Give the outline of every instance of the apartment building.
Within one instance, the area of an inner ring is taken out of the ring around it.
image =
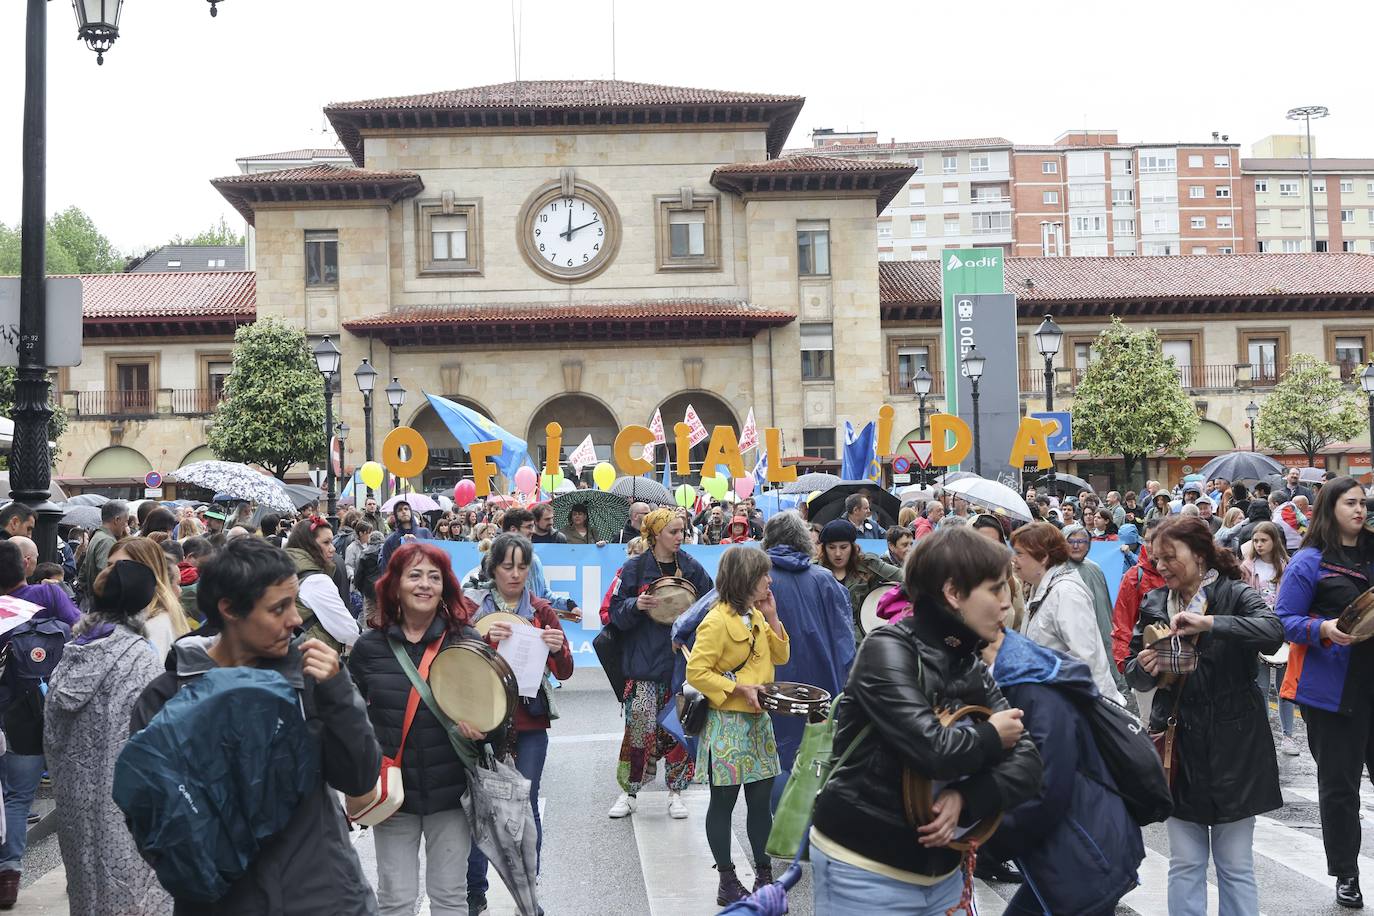
[[[1314,138],[1310,198],[1305,137],[1277,134],[1263,139],[1252,146],[1254,157],[1241,160],[1241,171],[1254,197],[1253,225],[1246,230],[1256,240],[1257,250],[1269,252],[1341,252],[1374,253],[1374,159],[1316,158]]]
[[[1254,192],[1240,176],[1239,145],[1216,133],[1210,142],[1154,144],[1121,142],[1115,130],[1077,130],[1064,133],[1049,145],[1015,145],[1002,138],[879,143],[875,132],[847,134],[823,128],[812,132],[812,150],[821,146],[829,156],[901,160],[918,168],[905,194],[899,194],[878,219],[879,260],[917,260],[936,256],[946,247],[998,247],[1011,256],[1099,256],[1232,254],[1255,251],[1254,234],[1246,235],[1246,212]]]

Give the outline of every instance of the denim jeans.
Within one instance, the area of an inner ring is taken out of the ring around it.
[[[813,844],[810,851],[813,873],[814,912],[817,916],[942,916],[959,902],[964,884],[964,873],[961,869],[932,887],[910,884],[829,858]]]
[[[1207,874],[1209,853],[1216,870],[1219,900],[1218,916],[1253,916],[1259,912],[1258,893],[1253,860],[1253,836],[1255,821],[1254,816],[1231,823],[1209,826],[1171,818],[1166,822],[1170,844],[1168,899],[1170,916],[1207,916]]]
[[[1279,693],[1286,673],[1286,665],[1271,670],[1270,666],[1261,662],[1257,678],[1257,682],[1267,705],[1270,697]],[[1294,702],[1279,697],[1279,717],[1283,736],[1292,737],[1293,733],[1296,705]],[[1276,686],[1270,682],[1276,682]]]
[[[518,732],[516,740],[516,756],[515,765],[518,771],[531,782],[530,797],[538,838],[538,848],[542,851],[542,822],[539,811],[539,790],[542,772],[547,755],[549,740],[546,728]],[[469,853],[467,871],[467,888],[470,895],[485,894],[489,888],[488,860],[474,842]]]
[[[44,755],[23,755],[10,752],[0,756],[0,784],[3,788],[6,829],[4,843],[0,845],[0,871],[22,871],[21,865],[27,844],[27,821],[39,783],[45,768]]]

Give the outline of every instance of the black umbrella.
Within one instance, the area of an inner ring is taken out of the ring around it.
[[[822,525],[844,515],[844,504],[847,497],[855,493],[861,493],[868,497],[873,516],[877,522],[886,528],[896,524],[901,505],[900,500],[872,481],[846,481],[832,487],[814,498],[808,505],[808,518],[811,522]]]
[[[321,489],[307,484],[281,484],[282,487],[286,492],[297,510],[311,503],[324,503],[325,495]]]
[[[1285,469],[1281,464],[1272,458],[1255,452],[1238,451],[1212,459],[1199,470],[1204,479],[1222,478],[1230,482],[1263,480],[1271,474],[1282,474]]]
[[[1080,477],[1062,472],[1055,472],[1054,489],[1058,491],[1088,492],[1092,490],[1091,485]],[[1049,476],[1040,476],[1033,481],[1033,485],[1038,488],[1049,486]]]
[[[588,525],[594,540],[613,541],[628,522],[629,516],[629,503],[625,498],[613,493],[590,489],[573,491],[555,496],[550,503],[554,511],[554,527],[560,529],[570,524],[571,509],[578,506],[584,507],[588,514]]]
[[[785,494],[808,494],[815,491],[823,492],[840,483],[842,479],[835,475],[823,472],[813,472],[798,476],[796,480],[786,484],[781,491]]]
[[[99,494],[87,493],[77,495],[70,498],[65,504],[67,507],[78,506],[91,506],[98,507],[102,506],[109,501],[109,497]]]

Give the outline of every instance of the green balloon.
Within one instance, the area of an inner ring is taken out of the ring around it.
[[[557,473],[552,475],[546,474],[541,474],[541,488],[546,492],[552,493],[565,482],[565,476],[561,473]]]
[[[717,475],[717,476],[703,478],[702,483],[702,487],[711,495],[718,500],[723,498],[728,488],[728,482],[725,477]]]
[[[694,488],[687,484],[681,484],[675,489],[674,494],[676,504],[681,507],[686,508],[690,508],[695,504],[696,496],[696,492]]]

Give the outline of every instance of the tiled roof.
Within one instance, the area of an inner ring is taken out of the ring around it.
[[[893,152],[995,148],[1012,146],[1011,140],[1000,137],[983,137],[985,138],[883,142],[858,144],[838,143],[821,146],[789,149],[782,152],[785,157],[814,154],[833,155],[842,155],[879,152]]]
[[[88,274],[76,276],[82,283],[83,321],[86,337],[116,337],[203,334],[231,334],[237,325],[253,321],[256,314],[256,284],[254,271],[215,271],[193,272]]]
[[[433,129],[451,127],[626,126],[640,124],[767,123],[769,156],[778,154],[805,100],[802,96],[693,88],[610,80],[547,80],[511,82],[430,93],[329,104],[324,111],[356,163],[363,164],[362,131],[369,128]]]
[[[1210,300],[1324,298],[1333,300],[1374,299],[1374,255],[1337,253],[1333,254],[1254,254],[1158,257],[1046,258],[1010,258],[1005,265],[1005,292],[1016,295],[1020,304],[1094,302],[1111,311],[1113,304]],[[893,306],[939,304],[941,297],[941,260],[879,262],[880,302]]]
[[[246,251],[244,245],[167,245],[150,252],[126,271],[143,273],[177,271],[185,272],[208,271],[243,271],[246,266]],[[212,266],[212,262],[223,262],[223,266]]]
[[[1241,166],[1242,172],[1307,172],[1307,162],[1306,158],[1242,158]],[[1314,172],[1353,172],[1374,173],[1374,159],[1334,158],[1313,158],[1312,165]]]
[[[211,180],[211,184],[238,210],[250,224],[254,223],[254,205],[260,203],[326,201],[384,201],[391,203],[413,196],[423,189],[423,183],[417,173],[405,171],[379,171],[325,164],[317,164],[303,167],[228,176]]]
[[[289,161],[322,159],[347,158],[349,153],[339,146],[329,148],[305,148],[272,153],[240,157],[235,161],[242,162],[269,161],[285,160]]]
[[[720,166],[712,172],[711,183],[717,188],[738,194],[787,191],[805,193],[832,190],[871,193],[877,200],[876,212],[881,212],[914,173],[914,168],[904,163],[834,157],[808,154],[754,162],[743,162]]]

